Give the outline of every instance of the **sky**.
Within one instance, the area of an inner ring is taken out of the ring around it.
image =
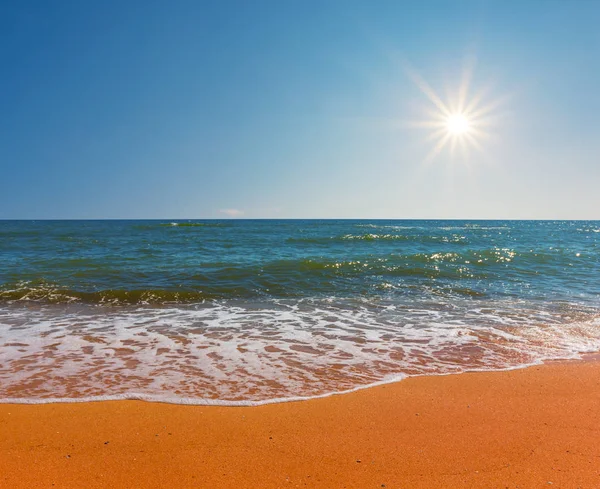
[[[0,4],[0,219],[209,218],[319,218],[600,219],[600,2],[590,1],[288,1],[112,1],[34,2],[25,0]],[[435,155],[436,136],[427,123],[442,114],[430,99],[434,93],[446,108],[455,101],[467,73],[472,73],[465,98],[487,114],[473,144],[455,135]]]

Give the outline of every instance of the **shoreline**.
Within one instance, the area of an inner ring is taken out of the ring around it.
[[[551,361],[541,365],[511,370],[428,376],[417,376],[344,394],[293,402],[238,407],[171,404],[133,400],[34,404],[0,404],[0,487],[226,487],[354,487],[358,488],[379,487],[489,487],[532,488],[537,487],[592,488],[600,486],[600,363],[597,353],[581,360]]]
[[[168,397],[164,398],[149,394],[137,393],[118,395],[106,395],[75,398],[42,398],[38,399],[18,398],[0,398],[0,405],[34,405],[57,404],[80,404],[100,402],[111,402],[134,401],[181,406],[240,408],[247,407],[257,407],[277,404],[303,402],[338,396],[343,396],[365,390],[398,383],[409,379],[435,377],[455,376],[465,374],[505,372],[530,368],[548,364],[577,362],[600,361],[600,351],[582,352],[572,357],[562,357],[542,359],[533,363],[494,369],[474,369],[457,372],[437,373],[428,373],[411,375],[407,374],[395,374],[393,378],[381,380],[370,384],[362,385],[346,390],[328,392],[312,396],[302,396],[282,398],[275,398],[257,401],[208,399],[202,399],[182,397],[175,400]]]

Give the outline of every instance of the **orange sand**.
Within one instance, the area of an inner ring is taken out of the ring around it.
[[[346,395],[309,401],[245,408],[182,406],[129,401],[46,405],[0,405],[0,488],[70,487],[149,488],[177,487],[236,488],[282,488],[305,487],[342,488],[600,488],[600,361],[559,363],[508,372],[462,374],[457,376],[415,378]]]

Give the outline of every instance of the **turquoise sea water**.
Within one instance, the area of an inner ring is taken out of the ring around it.
[[[568,358],[600,348],[600,221],[470,221],[226,220],[222,221],[0,221],[0,399],[39,403],[45,400],[134,397],[177,402],[252,403],[329,394],[413,375],[518,367],[551,358]]]

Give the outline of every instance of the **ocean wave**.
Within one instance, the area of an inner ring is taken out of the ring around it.
[[[0,302],[23,302],[27,301],[51,303],[57,304],[79,302],[99,304],[161,304],[192,302],[198,302],[218,297],[201,291],[180,291],[148,289],[142,290],[113,289],[94,291],[88,291],[72,289],[57,284],[47,283],[40,283],[36,284],[19,284],[15,286],[5,285],[0,290]]]
[[[419,375],[437,375],[482,370],[500,370],[534,364],[548,359],[569,358],[600,349],[600,319],[596,313],[574,317],[575,308],[563,312],[489,300],[476,309],[468,300],[414,303],[333,300],[268,301],[260,303],[239,301],[208,304],[201,307],[132,307],[118,310],[76,307],[0,308],[0,398],[12,402],[48,402],[128,398],[195,404],[252,405],[320,397]]]
[[[543,275],[546,280],[563,273],[565,268],[597,258],[565,249],[519,251],[509,248],[489,248],[477,250],[443,251],[406,254],[394,253],[381,256],[359,255],[352,259],[338,260],[323,257],[273,260],[263,263],[231,263],[220,261],[203,263],[188,270],[168,270],[138,271],[127,263],[121,268],[103,268],[102,264],[91,258],[71,258],[66,261],[53,260],[54,280],[31,277],[9,280],[0,286],[0,303],[32,301],[54,303],[79,302],[101,304],[149,304],[192,303],[226,298],[308,297],[329,294],[333,287],[342,296],[376,293],[386,288],[397,291],[419,279],[442,280],[448,282],[437,284],[456,289],[470,289],[475,296],[478,292],[462,281],[484,281],[489,285],[496,281],[505,285],[512,283],[525,283],[529,277]],[[425,289],[436,282],[422,280],[418,284]],[[112,288],[103,284],[116,284]]]
[[[380,234],[373,233],[355,234],[348,234],[326,237],[291,237],[287,239],[288,243],[326,244],[352,242],[392,242],[397,241],[401,242],[428,243],[469,244],[467,237],[455,234],[450,236],[442,235],[438,236],[434,235],[404,234],[394,234],[390,233]]]

